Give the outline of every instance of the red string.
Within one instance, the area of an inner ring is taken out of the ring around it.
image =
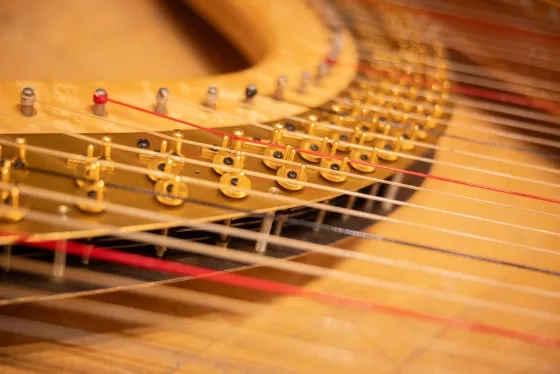
[[[419,312],[403,308],[380,304],[364,300],[309,290],[303,288],[231,273],[218,272],[210,269],[117,251],[105,248],[97,247],[67,241],[66,252],[73,255],[82,256],[86,255],[93,259],[156,271],[186,276],[197,276],[213,282],[280,295],[298,296],[315,301],[390,315],[397,317],[402,317],[473,332],[487,334],[520,341],[531,344],[560,348],[560,339],[506,329],[491,325],[454,318]],[[55,241],[39,242],[28,242],[24,236],[19,243],[56,252],[57,246]],[[11,235],[6,233],[2,235]]]
[[[489,186],[454,179],[445,177],[416,172],[357,160],[353,160],[352,163],[370,166],[414,176],[467,186],[475,188],[497,192],[556,204],[560,204],[560,200],[536,195]],[[209,128],[163,114],[162,114],[127,103],[109,98],[109,102],[135,110],[179,123],[205,131],[221,136],[228,136],[232,139],[241,140],[251,143],[258,144],[271,147],[284,149],[285,146],[263,142],[227,134],[218,130]],[[331,159],[342,160],[343,158],[339,156],[333,156],[298,148],[294,149],[298,152]]]

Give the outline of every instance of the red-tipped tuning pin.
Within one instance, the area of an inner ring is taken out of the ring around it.
[[[99,88],[100,89],[96,89],[93,95],[93,114],[99,116],[104,116],[106,111],[105,106],[108,100],[108,95],[106,91],[106,90]]]

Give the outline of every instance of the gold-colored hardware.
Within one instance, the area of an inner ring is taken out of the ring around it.
[[[11,162],[7,161],[6,160],[2,166],[1,175],[1,182],[5,184],[7,184],[11,182]],[[10,191],[5,189],[1,189],[0,192],[0,197],[2,201],[6,200],[10,194]]]
[[[403,142],[403,138],[400,136],[392,143],[387,142],[383,144],[383,148],[378,151],[377,157],[382,159],[386,161],[393,162],[397,160],[399,156],[395,153],[401,152],[401,146]],[[393,153],[386,153],[391,152]]]
[[[242,129],[238,128],[233,131],[232,144],[232,148],[237,151],[239,151],[243,148],[244,142],[243,137],[244,139],[244,132]]]
[[[320,166],[325,169],[328,169],[339,172],[348,172],[348,157],[345,157],[342,161],[335,159],[324,157],[321,160]],[[347,179],[347,175],[335,174],[327,170],[323,170],[319,172],[324,178],[332,182],[338,183],[343,182]],[[338,142],[334,142],[331,149],[330,156],[335,156],[338,145]]]
[[[271,169],[276,170],[284,164],[283,160],[288,151],[288,148],[284,149],[279,147],[270,146],[265,149],[263,156],[271,158],[275,160],[267,159],[263,159],[263,163]],[[282,135],[280,129],[274,129],[273,136],[271,141],[271,145],[275,145],[279,144]]]
[[[212,167],[216,173],[222,175],[227,172],[220,166],[224,165],[229,166],[233,166],[235,162],[235,158],[232,155],[228,148],[230,138],[226,135],[224,136],[221,148],[218,152],[213,158],[213,164],[217,166]],[[240,156],[240,161],[239,168],[243,168],[245,156]],[[240,152],[238,149],[237,153],[240,154]],[[236,144],[239,146],[239,143]]]
[[[82,203],[77,203],[77,207],[82,211],[88,213],[95,214],[103,212],[104,208],[103,206],[104,196],[105,183],[100,180],[95,183],[92,187],[87,189],[86,196],[92,200],[92,202]]]
[[[159,258],[163,257],[167,250],[168,249],[167,246],[162,245],[158,245],[157,247],[156,245],[156,254]],[[162,230],[161,235],[164,237],[168,237],[169,232],[169,228],[164,228],[166,229]]]
[[[183,156],[182,152],[183,140],[184,137],[182,131],[178,130],[174,130],[173,133],[173,149],[172,154],[176,156]]]
[[[168,150],[168,143],[166,140],[162,140],[161,142],[159,151],[155,151],[160,154],[156,156],[140,154],[139,156],[141,160],[148,163],[148,169],[156,171],[163,171],[165,167],[165,160],[171,153],[175,156],[182,156],[181,152],[182,148],[182,134],[178,137],[178,133],[174,135],[174,148],[170,153]],[[177,173],[180,168],[185,164],[181,161],[173,161],[174,173]],[[162,178],[152,173],[148,173],[147,177],[153,181],[157,182]]]
[[[318,140],[312,139],[306,139],[300,143],[300,148],[305,151],[316,153],[326,153],[328,146],[328,139],[329,138],[325,137],[320,144]],[[310,162],[316,163],[321,161],[321,156],[316,155],[305,152],[300,152],[301,157]],[[315,124],[311,123],[308,130],[308,135],[313,136],[314,134]]]
[[[110,136],[107,135],[102,137],[103,145],[103,150],[102,152],[101,159],[107,161],[111,160],[111,146],[112,140]]]
[[[9,208],[4,211],[0,212],[0,220],[12,222],[18,222],[22,220],[24,215],[22,211],[20,210],[19,191],[16,187],[10,189],[6,198],[2,200],[3,205]]]
[[[403,141],[401,145],[401,149],[405,151],[411,151],[415,149],[415,144],[411,143],[416,141],[420,129],[418,125],[415,125],[409,135],[406,133],[402,135]]]
[[[15,160],[16,165],[24,166],[26,163],[26,147],[27,143],[25,139],[26,138],[18,137],[15,142],[16,142],[18,150],[18,154]]]
[[[182,182],[180,176],[176,176],[173,178],[161,178],[156,184],[154,190],[156,196],[156,200],[161,203],[168,206],[180,206],[188,196],[188,188],[186,184]],[[168,158],[165,163],[164,170],[165,173],[173,173],[174,163],[172,159]]]
[[[295,149],[291,148],[287,153],[286,162],[283,166],[278,169],[277,174],[278,177],[283,178],[290,179],[301,182],[307,182],[306,166],[302,163],[299,168],[295,168],[294,166],[287,163],[288,162],[292,162],[294,158],[296,153]],[[293,183],[281,180],[277,181],[279,185],[289,190],[294,191],[299,191],[305,187],[301,184],[297,183]]]
[[[370,173],[376,170],[374,165],[378,163],[377,154],[377,148],[374,148],[370,151],[366,151],[362,149],[354,148],[350,153],[349,157],[350,161],[350,166],[356,170],[366,173]],[[358,145],[362,146],[364,143],[366,137],[366,133],[362,133],[359,138]],[[351,162],[353,161],[358,161],[359,163]]]
[[[248,190],[251,189],[252,184],[249,178],[243,174],[245,172],[226,172],[220,179],[220,184],[223,186],[219,189],[223,194],[229,197],[239,199],[246,197],[248,193],[244,191],[235,190],[230,187],[232,186]],[[233,165],[234,168],[239,169],[241,168],[242,159],[239,151],[237,151]]]

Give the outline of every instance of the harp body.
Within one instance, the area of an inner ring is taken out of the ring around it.
[[[272,134],[252,124],[285,122],[322,105],[354,84],[360,55],[356,36],[344,28],[344,45],[338,63],[320,86],[312,84],[304,96],[295,89],[304,69],[313,73],[330,48],[329,31],[311,5],[301,1],[225,0],[187,0],[189,7],[217,31],[206,34],[207,25],[191,14],[186,35],[174,17],[181,5],[148,1],[107,4],[85,1],[56,6],[37,3],[23,14],[23,5],[7,4],[1,7],[8,24],[0,46],[7,56],[27,56],[3,61],[0,97],[3,139],[25,138],[29,146],[39,146],[75,154],[85,153],[88,142],[69,137],[64,133],[76,133],[97,139],[110,132],[113,144],[135,146],[141,138],[150,140],[150,151],[158,148],[158,133],[166,135],[171,147],[174,132],[179,126],[185,139],[218,146],[221,140],[190,126],[109,102],[104,119],[91,115],[93,90],[103,86],[111,98],[152,111],[158,89],[165,86],[171,93],[166,115],[228,133],[242,127],[245,136],[270,139]],[[542,372],[559,365],[558,347],[547,347],[410,319],[395,317],[377,309],[357,311],[343,303],[326,304],[293,295],[272,296],[263,290],[244,293],[242,289],[198,279],[154,276],[151,288],[89,290],[80,297],[51,300],[0,306],[0,318],[22,318],[105,335],[90,345],[58,344],[59,337],[30,338],[12,331],[1,338],[0,372],[13,373],[82,369],[115,370],[123,366],[135,372],[211,373],[219,370],[266,372],[379,372],[420,373],[438,369],[483,373],[506,372],[516,365],[520,372]],[[555,268],[560,240],[541,231],[560,232],[558,204],[438,180],[403,177],[391,170],[378,169],[368,176],[420,186],[412,194],[383,187],[377,196],[404,201],[415,206],[375,203],[374,213],[393,220],[417,223],[403,226],[381,219],[374,224],[349,220],[346,225],[368,234],[410,241],[426,247],[450,247],[474,256],[493,257],[538,268]],[[407,153],[418,158],[434,158],[428,170],[410,158],[379,164],[512,191],[524,191],[536,196],[558,197],[558,174],[542,172],[543,168],[557,169],[558,161],[512,150],[519,147],[542,152],[539,146],[497,135],[504,127],[481,120],[487,112],[458,103],[453,105],[448,125],[438,127],[445,135],[428,137],[424,142],[446,149],[461,149],[461,153],[416,148]],[[558,322],[552,318],[540,320],[527,315],[506,315],[497,311],[404,292],[399,288],[369,288],[338,279],[300,274],[265,266],[244,266],[222,265],[231,273],[298,286],[302,293],[331,292],[397,309],[481,322],[524,332],[559,337]],[[558,299],[517,293],[513,291],[356,259],[334,260],[330,255],[300,252],[278,254],[279,261],[318,266],[360,276],[373,276],[384,282],[398,282],[404,290],[418,287],[488,302],[506,299],[513,307],[538,310],[551,315],[560,313]],[[304,233],[292,232],[292,237],[329,244],[353,253],[441,268],[554,292],[560,289],[559,278],[369,239],[326,237],[307,229]],[[198,211],[191,205],[173,208],[149,199],[135,201],[127,191],[109,190],[107,201],[118,201],[145,210],[208,222],[222,222],[247,216],[210,206]],[[23,221],[2,226],[11,234],[32,234],[32,239],[58,241],[106,236],[107,232],[99,228],[60,230],[56,224]],[[147,217],[122,224],[124,217],[87,215],[73,208],[69,217],[88,223],[117,225],[135,231],[161,232],[182,225],[162,224]],[[216,202],[265,214],[297,208],[288,202],[264,202],[252,197],[233,202],[217,190],[212,193]],[[73,14],[88,14],[99,12],[99,28],[84,36],[71,34],[54,20]],[[19,182],[73,195],[84,192],[55,176],[35,175],[32,171]],[[279,185],[251,176],[250,172],[275,175],[261,160],[245,164],[253,189],[266,193]],[[311,169],[308,182],[367,193],[375,182],[360,180],[333,184]],[[515,71],[501,60],[473,54],[462,57],[489,68],[500,80]],[[31,85],[38,97],[35,116],[22,118],[18,105],[21,89]],[[64,159],[27,153],[31,164],[54,171],[70,172]],[[234,299],[242,314],[230,313],[196,302],[209,295]],[[343,194],[306,188],[297,197],[312,202],[332,201]],[[218,183],[221,179],[207,166],[188,165],[182,174]],[[218,115],[201,107],[209,85],[219,85]],[[154,184],[143,175],[134,176],[116,170],[111,178],[149,189]],[[269,97],[279,75],[287,75],[292,83],[282,102]],[[518,364],[493,362],[493,349],[506,356],[531,356]],[[244,89],[251,82],[260,90],[253,106],[243,105]],[[527,214],[473,201],[484,200],[548,214]],[[184,156],[212,163],[195,146],[183,145]],[[55,212],[59,204],[30,199],[24,205]],[[507,144],[509,149],[462,142],[457,137],[482,138],[485,142]],[[113,157],[126,164],[137,165],[137,158],[113,147]],[[547,249],[546,253],[506,247],[500,241]],[[199,43],[214,43],[236,59],[220,65],[227,57]],[[543,69],[534,71],[534,77],[558,81],[557,76]],[[144,320],[164,315],[173,319],[148,327]],[[111,336],[126,335],[131,346],[116,346]],[[147,346],[164,348],[159,354],[141,353]],[[189,196],[204,198],[204,193],[189,185]],[[142,313],[113,309],[101,306],[126,306]],[[505,5],[492,1],[484,10],[500,9]],[[2,146],[4,154],[17,155],[17,148]],[[481,134],[463,124],[495,131]],[[518,230],[529,223],[542,232]],[[515,162],[538,165],[540,169],[515,166]],[[509,222],[509,226],[489,225],[488,220]],[[523,12],[510,5],[511,15],[522,16]],[[87,342],[87,336],[78,335],[69,340]],[[172,296],[171,288],[192,299]],[[494,242],[476,240],[475,236],[492,237]],[[490,158],[508,159],[514,164],[500,163]],[[486,154],[489,158],[471,158],[469,154]],[[451,210],[459,215],[442,215],[440,210]],[[173,358],[169,349],[185,351]],[[451,231],[467,233],[470,237],[451,235]],[[286,141],[298,148],[300,139]],[[86,304],[99,315],[88,315]],[[144,282],[139,269],[134,279]],[[502,174],[514,174],[520,178],[504,178]],[[476,43],[476,48],[492,48],[488,45]],[[188,352],[199,355],[190,362]],[[464,215],[475,216],[478,220],[466,220]],[[339,216],[331,222],[345,224]],[[289,342],[297,338],[298,350]],[[114,368],[103,357],[111,356]],[[472,199],[455,199],[454,194]],[[294,196],[283,189],[282,196]]]

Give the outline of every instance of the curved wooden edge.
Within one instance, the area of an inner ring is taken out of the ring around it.
[[[95,89],[101,87],[107,89],[110,97],[148,109],[153,107],[157,90],[161,87],[166,87],[170,90],[169,115],[210,127],[234,126],[259,121],[273,121],[303,112],[307,108],[285,102],[280,102],[263,96],[274,92],[278,75],[286,75],[289,81],[286,101],[299,103],[307,107],[318,106],[348,86],[355,74],[358,57],[354,43],[349,33],[344,33],[344,46],[340,61],[340,67],[336,67],[320,86],[313,85],[305,96],[296,92],[303,70],[314,74],[319,64],[325,57],[329,48],[329,32],[315,13],[299,0],[287,0],[270,2],[257,0],[238,1],[221,0],[211,3],[216,13],[223,13],[228,17],[218,24],[246,53],[250,54],[251,46],[247,43],[257,41],[255,51],[262,50],[260,43],[268,47],[266,57],[250,69],[230,74],[182,81],[92,82],[76,82],[10,81],[0,82],[0,120],[2,133],[54,133],[59,132],[110,133],[169,130],[180,127],[189,130],[187,126],[109,103],[107,121],[91,116],[92,95]],[[30,118],[20,116],[18,108],[20,92],[24,86],[34,87],[39,101],[36,105],[37,114]],[[196,105],[203,101],[208,87],[217,83],[220,90],[218,108],[221,114],[210,113]],[[253,108],[245,109],[242,103],[245,87],[250,83],[256,83],[260,94]],[[263,33],[260,37],[247,38],[251,29]],[[245,25],[243,32],[234,33],[237,24]],[[237,21],[226,27],[230,18],[237,18]],[[204,2],[196,0],[197,7]]]

